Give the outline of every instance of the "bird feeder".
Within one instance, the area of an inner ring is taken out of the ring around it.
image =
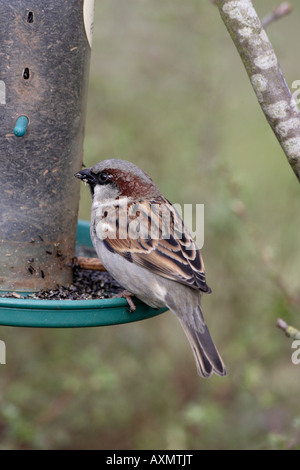
[[[50,2],[39,0],[12,0],[0,3],[1,38],[0,69],[0,182],[1,193],[0,204],[0,291],[32,292],[72,283],[72,262],[75,252],[76,238],[83,238],[90,244],[88,225],[80,223],[77,228],[79,197],[79,181],[73,176],[82,166],[83,145],[91,44],[92,23],[94,0],[57,0]],[[73,301],[60,301],[0,298],[0,325],[48,326],[91,326],[132,321],[161,313],[138,302],[137,311],[128,317],[125,299]],[[107,308],[110,313],[102,316]]]

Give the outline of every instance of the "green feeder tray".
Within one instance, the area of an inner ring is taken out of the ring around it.
[[[123,298],[117,298],[93,300],[47,300],[23,299],[0,298],[0,325],[5,326],[42,327],[61,328],[90,327],[120,324],[138,321],[156,316],[166,311],[167,307],[159,310],[153,309],[137,299],[133,299],[137,309],[133,312],[129,312],[127,300]],[[77,244],[89,247],[92,247],[89,231],[89,223],[84,221],[79,221],[77,228]]]

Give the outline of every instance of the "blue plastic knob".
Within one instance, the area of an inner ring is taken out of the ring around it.
[[[19,116],[17,120],[14,129],[13,133],[14,131],[15,136],[20,137],[24,136],[28,127],[29,121],[29,119],[24,115],[20,116]]]

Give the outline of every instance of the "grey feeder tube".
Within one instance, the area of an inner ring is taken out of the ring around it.
[[[93,7],[93,0],[58,0],[46,2],[42,0],[11,0],[0,3],[0,162],[0,291],[34,291],[70,283],[72,278],[71,264],[75,249],[79,194],[79,181],[72,175],[81,169],[90,54],[91,11]]]

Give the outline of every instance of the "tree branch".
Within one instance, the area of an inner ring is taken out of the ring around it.
[[[300,113],[297,105],[287,85],[272,46],[257,14],[251,0],[216,0],[216,4],[219,9],[222,18],[228,30],[244,64],[246,70],[261,107],[290,164],[300,182]]]

